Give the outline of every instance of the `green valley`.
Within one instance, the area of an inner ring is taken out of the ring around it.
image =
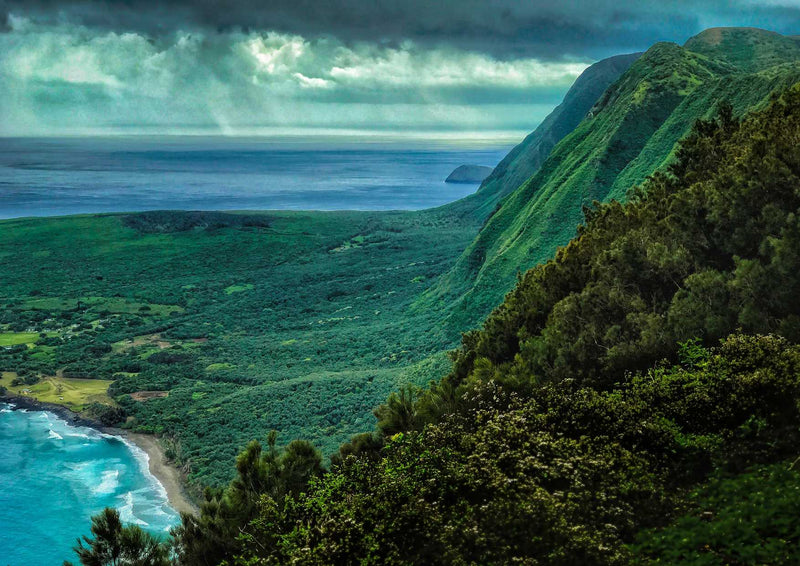
[[[191,471],[191,479],[201,486],[229,481],[235,455],[252,438],[264,438],[270,429],[281,430],[281,441],[307,437],[329,454],[352,435],[373,428],[372,409],[389,393],[407,382],[423,384],[447,367],[443,355],[421,365],[421,360],[453,346],[458,335],[442,332],[439,312],[407,314],[412,300],[444,271],[478,229],[475,223],[442,211],[415,213],[291,213],[239,214],[166,212],[5,221],[0,232],[0,264],[4,277],[0,331],[0,369],[31,378],[54,376],[115,380],[108,392],[126,413],[130,429],[168,436],[178,448],[179,463]],[[164,396],[136,395],[141,392],[165,392]]]
[[[333,454],[344,440],[374,427],[373,409],[393,391],[410,384],[420,386],[448,371],[446,351],[454,347],[463,328],[442,325],[448,314],[444,305],[418,306],[421,297],[448,271],[502,197],[513,191],[513,183],[533,173],[558,140],[573,129],[599,96],[639,55],[608,58],[589,67],[576,82],[561,105],[502,164],[475,194],[441,208],[418,212],[297,212],[233,213],[158,211],[125,215],[97,215],[49,219],[12,220],[0,223],[0,266],[5,274],[2,324],[11,340],[27,343],[0,351],[0,369],[36,379],[62,372],[66,377],[114,379],[109,393],[126,416],[128,429],[165,436],[178,465],[189,471],[193,486],[222,485],[231,479],[234,456],[253,438],[263,439],[272,428],[280,432],[279,443],[298,438],[312,440],[326,455]]]

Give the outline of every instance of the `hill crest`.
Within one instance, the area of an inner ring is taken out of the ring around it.
[[[421,300],[449,304],[452,309],[451,323],[461,331],[477,323],[512,287],[518,274],[548,259],[576,233],[577,225],[583,221],[582,209],[595,201],[624,200],[629,189],[671,162],[677,141],[686,135],[694,122],[712,116],[722,101],[730,103],[736,115],[765,106],[772,95],[800,81],[800,50],[794,40],[769,32],[711,30],[692,39],[684,46],[666,42],[655,44],[604,91],[582,121],[553,147],[537,172],[507,196],[449,272]]]

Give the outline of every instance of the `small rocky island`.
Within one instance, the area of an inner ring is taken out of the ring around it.
[[[445,180],[446,183],[481,183],[493,171],[492,167],[476,165],[461,165],[454,170]]]

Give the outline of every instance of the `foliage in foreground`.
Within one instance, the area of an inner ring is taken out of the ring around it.
[[[603,392],[576,384],[542,385],[532,398],[513,393],[493,382],[479,386],[464,399],[459,412],[418,432],[398,433],[377,458],[349,457],[331,473],[311,483],[307,494],[278,504],[268,496],[262,497],[259,516],[250,526],[251,534],[242,540],[243,564],[582,564],[625,564],[631,558],[626,546],[641,529],[659,526],[680,508],[684,492],[715,470],[738,473],[756,464],[784,459],[797,453],[800,392],[800,349],[779,338],[738,336],[730,337],[713,356],[694,365],[655,369],[614,390]],[[784,518],[797,528],[796,519]]]
[[[174,530],[175,550],[181,564],[197,566],[215,566],[238,551],[243,537],[247,537],[251,529],[249,523],[258,516],[258,501],[264,497],[277,504],[299,496],[313,478],[319,477],[323,470],[321,456],[308,441],[294,440],[280,453],[276,447],[276,432],[272,431],[268,438],[268,446],[265,452],[259,442],[253,440],[236,460],[237,476],[226,490],[207,488],[199,517],[183,514],[181,525]]]
[[[283,456],[276,453],[273,436],[265,454],[255,442],[238,458],[238,477],[226,491],[208,499],[199,519],[184,517],[184,525],[175,531],[176,564],[249,566],[275,564],[545,564],[549,565],[654,563],[737,564],[781,564],[800,550],[798,510],[800,477],[785,460],[796,459],[800,430],[800,348],[778,337],[733,335],[711,352],[693,343],[683,344],[680,365],[655,368],[608,392],[574,384],[542,385],[532,399],[491,382],[474,389],[455,414],[423,430],[396,434],[378,454],[350,456],[322,476],[319,457],[309,445],[290,444]],[[694,488],[710,475],[715,476],[706,487]]]
[[[637,564],[682,564],[702,566],[722,566],[730,564],[792,564],[800,554],[800,541],[797,517],[800,513],[800,474],[796,460],[757,468],[743,475],[716,477],[706,486],[689,494],[691,510],[665,529],[642,532],[632,549],[635,554],[641,557]]]
[[[679,160],[668,175],[657,176],[627,206],[613,203],[588,212],[588,224],[555,260],[528,273],[479,332],[466,335],[453,372],[415,401],[409,391],[394,395],[378,411],[379,431],[344,446],[331,471],[278,498],[268,491],[259,492],[257,514],[236,518],[205,512],[199,523],[221,521],[228,536],[219,555],[236,564],[625,564],[632,560],[631,548],[656,561],[662,557],[656,543],[631,547],[640,531],[663,527],[687,507],[687,495],[711,475],[734,474],[796,457],[800,431],[800,351],[797,334],[800,232],[795,214],[800,208],[800,157],[795,149],[800,129],[800,92],[797,88],[741,124],[724,108],[718,121],[700,122],[678,151]],[[185,546],[215,541],[202,526],[189,539],[177,532]],[[784,543],[759,560],[776,562],[787,547]],[[736,530],[722,543],[741,548]],[[790,530],[798,528],[793,515],[784,518]],[[248,510],[257,498],[249,493]]]
[[[170,565],[168,545],[153,536],[136,525],[123,525],[116,510],[108,508],[92,518],[91,532],[94,538],[85,536],[80,539],[74,549],[82,566],[166,566]],[[63,566],[73,566],[68,561]]]

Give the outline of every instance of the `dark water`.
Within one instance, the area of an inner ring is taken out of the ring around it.
[[[339,139],[246,139],[185,137],[181,138],[78,138],[56,139],[0,138],[0,218],[161,209],[224,210],[265,209],[327,210],[346,209],[365,210],[420,209],[448,203],[476,191],[477,185],[444,184],[443,179],[460,164],[496,165],[513,145],[512,139],[457,147],[440,143],[392,141],[343,141]]]

